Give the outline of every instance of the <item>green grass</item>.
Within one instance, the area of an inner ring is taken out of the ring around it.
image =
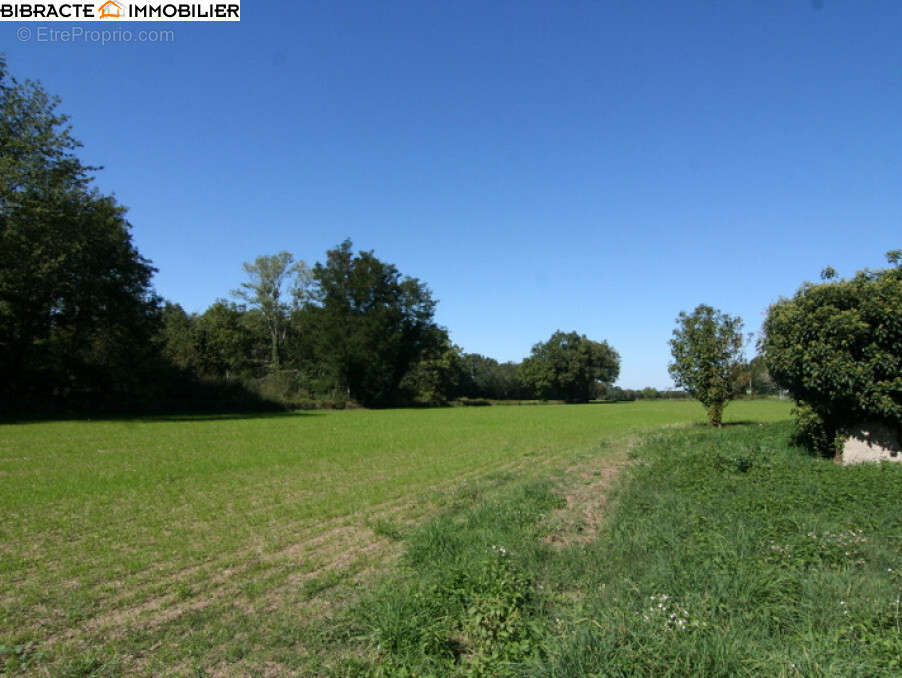
[[[185,674],[228,669],[237,675],[275,666],[288,671],[316,664],[317,626],[345,596],[354,597],[353,584],[386,565],[412,528],[439,510],[467,504],[473,498],[456,488],[508,473],[536,478],[597,456],[614,455],[621,448],[604,444],[655,427],[703,421],[702,407],[693,402],[650,402],[606,405],[327,412],[277,416],[156,418],[126,421],[83,421],[7,424],[0,427],[0,659],[9,670],[51,675]],[[726,412],[733,421],[767,421],[786,417],[786,402],[735,402]]]
[[[436,518],[410,536],[402,568],[345,615],[346,633],[333,638],[333,657],[357,642],[357,651],[320,669],[333,675],[408,676],[807,676],[902,676],[902,515],[902,467],[892,464],[844,468],[787,446],[790,428],[786,423],[706,429],[683,429],[650,435],[633,450],[634,462],[624,476],[605,527],[596,540],[559,549],[545,543],[550,514],[562,504],[558,486],[534,479],[522,479],[484,490],[467,506]]]

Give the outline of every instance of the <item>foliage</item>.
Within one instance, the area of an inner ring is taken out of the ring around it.
[[[245,262],[243,268],[249,279],[233,292],[234,296],[243,300],[262,314],[270,337],[270,364],[274,370],[279,370],[281,348],[286,336],[287,322],[290,306],[281,299],[287,287],[295,309],[306,300],[312,275],[303,261],[295,261],[292,254],[282,251],[277,254],[258,256],[253,263]]]
[[[162,307],[161,318],[161,326],[157,339],[161,344],[161,350],[164,357],[173,365],[184,370],[194,369],[197,362],[197,354],[194,335],[194,319],[185,312],[181,305],[166,301]]]
[[[471,398],[483,398],[499,400],[520,399],[529,399],[534,397],[533,393],[523,384],[519,377],[519,365],[512,362],[500,363],[495,359],[475,353],[466,353],[462,357],[461,396]]]
[[[794,443],[811,451],[815,451],[826,457],[835,457],[841,453],[844,443],[843,436],[838,434],[836,428],[827,425],[824,418],[817,413],[812,407],[800,401],[793,410],[795,425],[792,437]]]
[[[406,554],[404,576],[391,578],[353,612],[378,645],[381,669],[370,672],[375,675],[426,675],[509,676],[513,665],[539,656],[538,640],[547,621],[541,619],[547,603],[530,570],[550,550],[538,540],[542,517],[563,503],[546,482],[524,482],[497,490],[471,485],[460,494],[468,498],[468,510],[442,515],[412,535]]]
[[[402,378],[422,357],[434,350],[441,337],[433,320],[435,304],[428,287],[415,278],[403,277],[393,265],[382,262],[371,252],[363,251],[353,255],[351,240],[346,240],[336,248],[327,252],[326,263],[317,263],[313,270],[315,284],[313,313],[315,330],[315,353],[319,361],[329,369],[337,387],[351,398],[368,405],[388,405],[398,402]]]
[[[899,597],[902,591],[900,543],[891,537],[902,528],[897,499],[902,488],[902,469],[896,465],[844,468],[805,455],[787,445],[787,424],[774,425],[674,431],[650,436],[636,449],[626,484],[617,496],[616,511],[596,542],[567,554],[547,569],[546,585],[562,591],[561,605],[551,613],[561,619],[557,633],[547,639],[549,660],[520,675],[682,676],[845,675],[898,676],[902,639]]]
[[[162,314],[162,326],[158,337],[164,357],[175,367],[193,374],[198,378],[230,381],[256,377],[258,367],[267,362],[269,346],[264,336],[266,332],[262,315],[255,311],[247,312],[233,303],[223,300],[217,300],[201,315],[188,315],[180,305],[167,302],[164,306]]]
[[[678,325],[670,342],[673,361],[668,368],[676,386],[684,388],[705,407],[711,425],[720,426],[725,405],[734,397],[737,374],[742,363],[741,351],[743,346],[742,321],[739,317],[732,317],[707,305],[698,305],[691,315],[681,311],[677,319]]]
[[[606,342],[595,342],[575,332],[555,331],[548,341],[534,345],[530,356],[523,361],[520,368],[520,379],[542,399],[562,399],[572,402],[586,402],[592,397],[594,386],[599,383],[610,383],[616,380],[619,373],[620,355]]]
[[[402,381],[401,388],[411,400],[421,403],[436,404],[446,403],[460,395],[463,372],[463,354],[460,347],[453,345],[443,328],[436,328],[437,337],[431,343],[433,347],[429,354],[424,355],[407,373]]]
[[[742,364],[737,373],[734,389],[735,393],[744,393],[751,396],[774,395],[778,394],[780,390],[768,371],[764,360],[764,356],[759,354],[749,361]]]
[[[879,421],[895,427],[902,427],[902,271],[895,251],[887,256],[897,267],[876,271],[863,270],[851,279],[830,278],[818,284],[805,283],[791,299],[782,299],[770,307],[764,326],[763,347],[768,368],[776,382],[808,408],[801,422],[804,428],[816,427],[821,433],[806,438],[820,453],[832,455],[844,428],[870,421]]]
[[[0,370],[5,375],[0,390],[0,407],[45,407],[52,403],[62,404],[119,403],[152,390],[155,381],[147,377],[159,366],[152,338],[159,324],[158,300],[150,288],[153,267],[133,246],[124,207],[90,187],[92,168],[83,165],[73,152],[81,145],[70,135],[66,117],[56,112],[58,102],[34,82],[20,83],[7,74],[5,63],[0,59]]]
[[[608,384],[601,384],[596,390],[595,399],[613,402],[644,400],[656,400],[660,399],[671,400],[676,400],[687,399],[691,397],[686,391],[678,390],[659,390],[652,387],[646,387],[642,389],[625,389],[621,387]]]
[[[196,363],[199,374],[210,377],[229,379],[254,376],[256,367],[264,362],[266,355],[266,343],[263,338],[263,324],[258,316],[244,311],[234,304],[224,300],[217,300],[202,314],[194,318],[193,329],[196,351]]]
[[[241,291],[245,299],[258,300],[249,308],[219,299],[202,314],[187,314],[178,304],[166,303],[162,314],[163,324],[157,339],[167,360],[203,380],[236,381],[264,398],[287,407],[344,404],[349,396],[371,405],[410,403],[441,404],[458,398],[529,399],[535,396],[518,379],[518,364],[499,362],[477,354],[465,354],[450,342],[447,331],[431,321],[435,305],[427,288],[418,281],[401,277],[395,268],[364,252],[352,257],[349,241],[326,255],[331,263],[317,264],[319,275],[315,285],[305,277],[304,268],[290,266],[291,254],[259,257],[251,268],[256,279]],[[274,291],[276,286],[291,291],[292,304],[283,303]],[[272,352],[274,336],[280,363],[276,370]]]

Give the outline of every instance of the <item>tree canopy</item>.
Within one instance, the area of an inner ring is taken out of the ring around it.
[[[253,263],[247,262],[242,265],[249,279],[233,292],[234,296],[246,302],[252,307],[260,311],[266,324],[270,339],[270,359],[272,368],[278,370],[280,366],[280,356],[287,330],[287,318],[291,307],[297,308],[305,301],[308,294],[312,276],[304,261],[295,261],[291,253],[283,251],[277,254],[258,256]],[[287,290],[292,303],[287,303],[282,299]]]
[[[153,361],[153,336],[159,325],[159,301],[151,289],[151,278],[155,270],[133,245],[124,207],[90,187],[92,168],[84,166],[73,153],[80,145],[70,134],[65,116],[55,112],[58,102],[34,82],[19,83],[7,73],[5,62],[0,59],[0,364],[4,375],[0,396],[8,408],[64,401],[120,400],[140,384],[147,387],[144,371],[157,366]]]
[[[825,454],[833,454],[844,427],[878,420],[894,427],[902,427],[902,270],[898,250],[886,256],[894,267],[877,271],[864,270],[850,279],[836,279],[835,272],[826,270],[823,283],[804,283],[791,299],[782,299],[771,306],[765,321],[763,347],[767,367],[777,384],[786,389],[809,413],[803,412],[800,421],[808,430],[801,431],[802,439]]]
[[[433,320],[435,303],[427,286],[414,278],[402,276],[394,266],[381,261],[370,250],[353,254],[351,240],[346,240],[336,248],[328,251],[325,263],[317,263],[313,270],[315,288],[313,293],[316,354],[322,363],[328,366],[338,388],[345,390],[349,397],[370,405],[388,405],[399,401],[401,380],[411,367],[426,354],[441,344],[442,336]]]
[[[616,351],[605,341],[595,342],[576,332],[565,332],[558,330],[548,340],[534,345],[530,356],[523,361],[520,371],[522,381],[533,389],[542,399],[561,399],[571,402],[587,402],[592,396],[594,385],[598,383],[613,383],[619,375],[620,358]]]
[[[705,407],[711,424],[717,426],[721,425],[723,411],[726,405],[736,394],[737,375],[743,364],[742,357],[743,338],[742,333],[743,320],[737,316],[733,317],[709,306],[703,304],[696,307],[692,313],[681,312],[677,319],[678,325],[670,342],[673,361],[669,366],[669,372],[676,386],[684,388]]]

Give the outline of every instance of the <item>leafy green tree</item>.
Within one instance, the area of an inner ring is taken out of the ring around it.
[[[735,388],[737,393],[745,392],[750,395],[774,395],[779,392],[779,388],[773,380],[765,364],[763,355],[757,355],[751,360],[743,364],[738,373]]]
[[[462,370],[460,391],[460,395],[470,398],[478,398],[498,400],[521,399],[528,399],[534,397],[534,393],[520,380],[520,364],[512,362],[500,363],[495,359],[476,353],[469,353],[462,356],[461,366]]]
[[[598,385],[594,394],[596,399],[610,401],[614,402],[635,400],[635,394],[620,387],[608,384]]]
[[[303,261],[295,261],[292,254],[284,251],[274,255],[258,256],[253,263],[245,262],[242,267],[249,278],[248,282],[241,283],[241,288],[234,291],[234,296],[247,302],[251,308],[259,310],[264,319],[269,336],[271,349],[270,358],[272,368],[277,371],[280,367],[280,356],[289,323],[287,320],[291,306],[296,307],[306,299],[311,281],[311,273]],[[283,299],[287,292],[293,304],[286,303]]]
[[[896,428],[902,427],[902,274],[900,251],[888,252],[887,258],[894,267],[884,270],[859,272],[852,279],[837,279],[834,272],[818,284],[805,283],[791,299],[782,299],[771,306],[765,321],[762,346],[767,367],[777,384],[788,390],[800,405],[799,438],[828,456],[835,452],[845,428],[876,420]]]
[[[402,388],[413,400],[424,403],[444,403],[461,395],[463,382],[465,377],[462,350],[451,342],[444,328],[435,328],[439,334],[434,341],[434,347],[417,363],[405,375],[402,382]]]
[[[266,344],[259,345],[255,340],[256,332],[248,313],[243,311],[233,303],[219,299],[194,321],[193,333],[197,370],[200,376],[222,378],[228,380],[244,377],[252,376],[254,371],[254,354],[258,350],[265,352]]]
[[[513,399],[522,400],[534,398],[534,395],[526,384],[521,380],[521,363],[507,361],[502,363],[496,363],[491,370],[492,382],[494,386],[496,395],[491,397],[501,400]]]
[[[337,389],[367,405],[389,405],[399,401],[401,381],[407,372],[424,356],[434,349],[441,335],[433,321],[435,303],[428,288],[417,279],[401,276],[395,266],[380,261],[372,252],[362,251],[354,256],[351,241],[346,240],[336,248],[328,251],[325,263],[317,263],[313,271],[315,286],[312,311],[315,317],[314,341],[318,360],[329,369]]]
[[[102,400],[119,404],[155,383],[149,376],[159,359],[154,338],[159,326],[159,301],[149,285],[155,269],[134,248],[124,208],[90,187],[92,168],[83,165],[73,152],[81,145],[70,135],[66,117],[56,112],[58,101],[33,82],[20,83],[8,75],[5,62],[0,58],[0,371],[0,406],[45,406],[51,402],[88,404]]]
[[[498,387],[496,369],[499,363],[492,358],[476,353],[468,353],[461,356],[462,375],[461,380],[461,395],[470,398],[496,398],[500,388]]]
[[[738,317],[732,317],[707,305],[699,305],[690,315],[682,311],[677,318],[678,326],[674,331],[670,343],[673,361],[669,366],[669,372],[676,386],[684,388],[705,406],[710,423],[715,426],[721,426],[723,411],[727,403],[735,396],[737,375],[742,366],[743,337],[742,332],[743,320]]]
[[[617,379],[620,359],[616,351],[605,342],[595,342],[575,332],[556,331],[548,341],[534,345],[530,356],[523,361],[520,368],[521,380],[542,399],[563,399],[569,402],[587,402],[591,397],[596,383],[611,383]]]
[[[166,301],[163,306],[161,316],[162,324],[159,338],[162,345],[162,352],[164,356],[171,364],[180,369],[192,371],[197,369],[197,352],[195,342],[196,326],[196,318],[186,313],[180,304]]]

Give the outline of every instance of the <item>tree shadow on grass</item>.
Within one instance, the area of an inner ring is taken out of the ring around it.
[[[110,418],[145,423],[182,422],[219,421],[255,419],[276,419],[295,418],[322,414],[324,411],[298,410],[291,411],[265,412],[253,412],[194,413],[149,415],[117,418]]]
[[[18,425],[37,424],[57,422],[110,422],[133,423],[167,423],[246,420],[261,419],[276,419],[295,418],[322,414],[322,411],[300,410],[286,411],[243,411],[197,412],[145,413],[132,413],[112,414],[108,413],[80,414],[40,415],[0,418],[0,425],[14,424]]]
[[[722,423],[721,427],[724,428],[739,426],[747,426],[759,424],[762,422],[758,422],[749,420],[741,420],[739,421],[731,421]],[[695,422],[690,425],[695,428],[703,428],[710,429],[717,428],[706,422]]]

